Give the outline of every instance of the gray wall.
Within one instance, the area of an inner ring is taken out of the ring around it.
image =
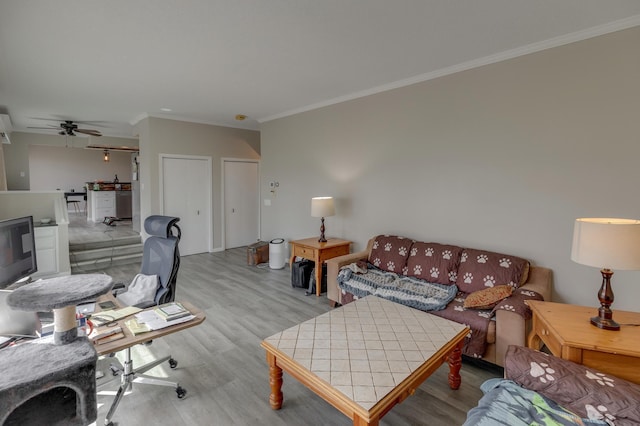
[[[260,133],[256,131],[148,117],[137,124],[136,131],[139,138],[141,151],[140,159],[141,209],[141,217],[160,213],[159,159],[160,154],[175,154],[212,157],[212,169],[213,207],[212,211],[213,249],[218,250],[222,245],[221,237],[222,227],[221,215],[222,203],[222,158],[260,159]]]
[[[11,144],[4,144],[5,165],[8,190],[32,190],[30,179],[30,146],[43,146],[65,148],[75,148],[79,149],[69,151],[69,157],[79,160],[71,162],[65,161],[65,167],[69,166],[77,172],[77,178],[71,176],[68,180],[62,180],[61,165],[58,161],[53,161],[42,169],[42,163],[38,162],[39,171],[34,171],[38,177],[42,173],[48,173],[52,180],[57,182],[49,188],[43,188],[40,182],[36,183],[39,189],[55,189],[59,187],[62,189],[76,187],[86,180],[96,179],[111,180],[119,170],[115,163],[98,165],[98,163],[102,163],[100,151],[89,150],[84,154],[78,152],[89,144],[95,144],[109,146],[124,146],[135,147],[139,145],[137,139],[105,137],[68,137],[64,136],[22,132],[12,132],[11,137]],[[86,175],[85,166],[81,164],[80,160],[85,161],[90,158],[82,155],[90,155],[96,156],[90,161],[95,162],[96,172],[101,176]],[[130,156],[126,153],[126,162],[130,163]],[[121,181],[130,180],[130,175],[124,179],[119,176]],[[56,159],[61,160],[62,156]],[[66,174],[70,173],[67,169]]]
[[[131,153],[110,151],[110,162],[103,162],[103,152],[98,150],[36,145],[29,145],[29,165],[30,187],[31,191],[50,190],[57,190],[68,191],[72,189],[79,191],[83,190],[84,184],[89,181],[101,180],[106,181],[112,181],[117,173],[120,182],[131,182]]]
[[[640,201],[638,195],[640,144],[640,54],[640,28],[634,28],[367,97],[264,123],[261,132],[262,160],[262,198],[271,200],[271,206],[262,208],[262,239],[280,237],[295,239],[319,234],[319,219],[310,217],[310,198],[316,195],[337,196],[337,215],[326,219],[327,235],[353,239],[355,251],[363,248],[368,238],[381,233],[393,233],[420,239],[505,252],[530,259],[532,263],[554,269],[555,300],[597,306],[596,294],[601,281],[598,269],[576,264],[569,259],[575,217],[640,217]],[[615,296],[614,309],[636,310],[640,293],[640,272],[616,271],[613,280]],[[281,185],[272,194],[267,182],[274,180]]]

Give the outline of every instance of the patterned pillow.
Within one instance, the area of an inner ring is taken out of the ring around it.
[[[640,385],[635,384],[600,371],[527,348],[510,345],[506,351],[504,371],[505,378],[513,381],[526,388],[537,392],[554,401],[582,417],[593,419],[602,419],[619,426],[640,425]]]
[[[465,309],[491,309],[497,305],[501,301],[512,294],[514,288],[505,284],[496,286],[473,292],[466,297],[463,305]]]
[[[461,256],[456,285],[460,290],[466,293],[470,293],[487,288],[505,284],[511,286],[515,289],[524,283],[527,279],[529,264],[527,260],[518,257],[497,253],[482,250],[466,249],[465,248]]]
[[[438,283],[448,285],[456,283],[458,265],[463,248],[456,246],[433,243],[415,242],[411,248],[409,258],[407,263],[408,269],[407,275],[426,280],[427,282]]]
[[[369,262],[378,268],[382,270],[399,274],[406,274],[407,270],[407,260],[410,248],[414,242],[412,239],[396,236],[380,235],[375,238],[369,257]]]

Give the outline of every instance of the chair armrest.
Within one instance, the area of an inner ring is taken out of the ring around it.
[[[332,258],[326,261],[327,267],[327,297],[330,301],[330,303],[334,302],[341,303],[341,292],[337,282],[337,275],[342,267],[361,260],[366,260],[368,257],[368,251],[362,251]]]
[[[118,282],[114,284],[111,290],[113,296],[115,297],[119,294],[124,292],[126,288],[126,285],[122,282]]]
[[[545,301],[551,301],[552,297],[552,273],[551,269],[540,267],[534,267],[532,266],[529,271],[529,276],[527,282],[519,288],[521,289],[534,291],[540,294]]]
[[[514,291],[514,295],[506,299],[497,305],[495,310],[496,322],[496,358],[495,363],[502,366],[505,364],[504,358],[509,345],[526,346],[526,340],[531,328],[530,311],[528,307],[525,308],[527,296],[522,295],[520,291],[533,291],[539,294],[545,300],[551,300],[552,280],[552,274],[550,269],[539,267],[531,267],[529,274],[528,281],[518,289]],[[512,309],[503,309],[504,305],[512,305]]]

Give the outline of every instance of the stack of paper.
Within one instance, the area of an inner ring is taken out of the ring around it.
[[[161,305],[154,309],[159,316],[167,321],[169,321],[184,317],[191,315],[191,314],[184,306],[177,302],[172,302],[165,304]]]

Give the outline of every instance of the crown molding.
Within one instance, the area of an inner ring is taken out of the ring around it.
[[[499,62],[537,52],[561,46],[630,28],[640,26],[640,15],[635,15],[630,17],[571,33],[512,49],[437,70],[369,89],[338,97],[303,107],[294,109],[277,114],[257,119],[258,123],[263,123],[297,114],[356,99],[430,80],[448,75]]]

